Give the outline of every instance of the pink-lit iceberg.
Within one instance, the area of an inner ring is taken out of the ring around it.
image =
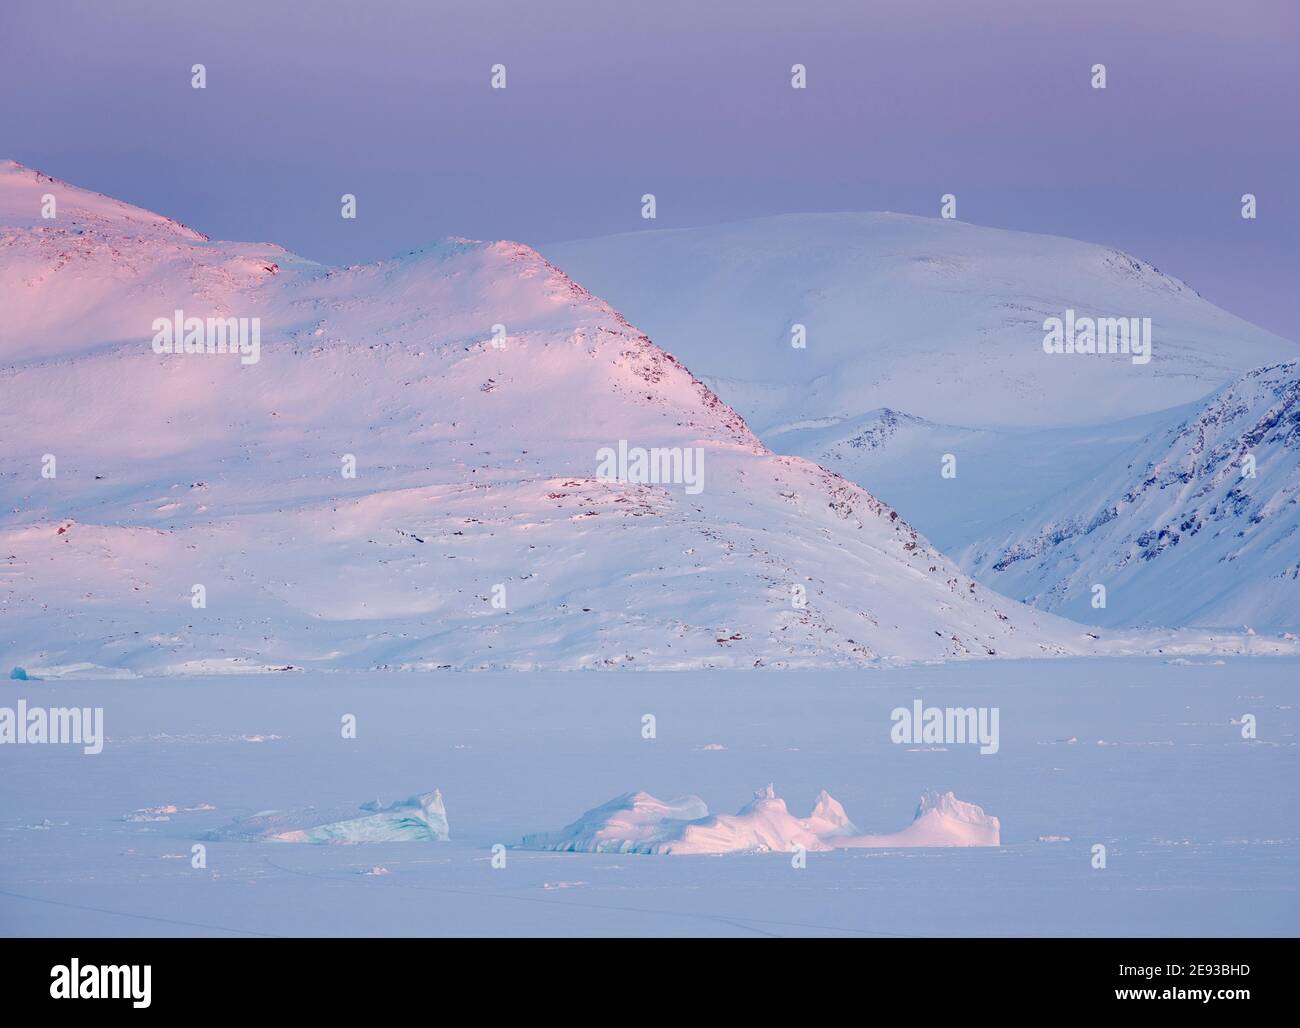
[[[559,832],[525,835],[522,848],[572,852],[609,852],[663,854],[701,854],[789,852],[799,848],[810,852],[857,848],[1000,846],[1000,822],[977,805],[958,800],[952,792],[927,792],[921,796],[912,824],[893,834],[864,834],[848,818],[842,806],[823,790],[807,818],[795,817],[770,784],[735,815],[711,815],[703,801],[694,795],[664,802],[645,792],[628,793],[591,810]]]

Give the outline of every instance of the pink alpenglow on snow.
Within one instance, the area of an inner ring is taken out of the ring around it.
[[[834,840],[835,848],[893,848],[986,846],[996,847],[1000,845],[1000,823],[998,818],[985,813],[981,807],[957,799],[953,792],[926,791],[920,799],[913,822],[906,828],[894,834],[849,836]]]
[[[847,848],[879,848],[1000,846],[1000,823],[977,805],[958,800],[952,792],[926,792],[921,798],[913,823],[897,833],[881,835],[861,834],[838,802],[822,790],[809,817],[795,817],[770,784],[736,815],[710,815],[704,802],[694,795],[664,802],[644,792],[628,793],[589,811],[557,833],[541,833],[524,836],[521,848],[568,852],[674,854],[709,854],[791,852],[797,848],[813,852]]]
[[[0,515],[4,628],[0,664],[40,678],[347,670],[395,671],[881,667],[901,662],[1166,652],[1296,652],[1300,643],[1266,637],[1107,636],[1004,597],[970,579],[886,502],[810,460],[772,453],[733,409],[667,351],[533,250],[516,243],[450,240],[369,265],[329,269],[270,244],[218,242],[165,218],[0,161],[0,482],[16,484]],[[154,324],[177,316],[213,321],[213,352],[230,351],[230,325],[257,318],[257,362],[153,348]],[[682,460],[682,481],[603,481],[596,454],[620,444]],[[58,218],[39,217],[45,193],[58,198]]]
[[[1083,628],[977,588],[888,505],[814,463],[771,453],[735,413],[676,359],[534,251],[517,243],[450,240],[369,265],[329,269],[270,244],[214,241],[166,218],[0,161],[0,481],[25,483],[0,516],[0,546],[9,563],[0,594],[6,629],[0,659],[50,678],[73,666],[100,674],[200,674],[293,667],[367,670],[832,667],[910,660],[1059,656],[1097,649]],[[258,325],[258,363],[154,350],[155,323],[189,318]],[[622,442],[639,452],[682,456],[683,481],[603,481],[597,454]],[[41,196],[58,198],[58,218],[39,217]],[[194,583],[205,585],[207,606],[191,606]]]

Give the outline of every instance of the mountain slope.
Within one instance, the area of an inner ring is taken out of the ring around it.
[[[815,666],[909,659],[1086,652],[1094,643],[1079,627],[1010,602],[974,585],[889,508],[862,489],[803,459],[771,454],[730,407],[613,310],[523,245],[450,241],[373,265],[330,270],[267,244],[228,244],[9,163],[0,167],[0,286],[7,315],[0,339],[0,622],[0,660],[48,673],[77,664],[155,674],[305,666],[365,668]],[[254,363],[230,353],[155,353],[154,320],[186,316],[260,319],[260,350]],[[610,480],[599,473],[598,450],[628,445],[703,450],[703,487]],[[48,222],[30,213],[47,191],[59,198],[59,217]]]
[[[1103,469],[1129,459],[1134,447],[1153,431],[1162,430],[1194,408],[1196,404],[1081,429],[1075,426],[1008,429],[972,428],[932,421],[885,408],[851,419],[822,419],[768,434],[767,443],[778,451],[798,453],[854,482],[864,483],[910,518],[941,551],[959,555],[974,542],[1003,530],[1008,516],[1036,506]],[[942,475],[945,455],[953,456],[955,477]]]
[[[1279,629],[1300,629],[1300,362],[1293,361],[1252,371],[1220,391],[1171,428],[1148,435],[1125,463],[1116,463],[1021,517],[1007,533],[973,546],[964,558],[977,574],[1011,595],[1023,597],[1046,609],[1107,625],[1181,624]],[[1092,608],[1093,584],[1106,586],[1106,608]]]

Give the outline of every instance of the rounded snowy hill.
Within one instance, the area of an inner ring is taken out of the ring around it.
[[[646,231],[544,246],[545,255],[661,341],[744,416],[765,440],[811,419],[850,420],[884,408],[948,425],[1013,427],[1088,424],[1146,414],[1195,400],[1251,368],[1300,356],[1295,345],[1217,308],[1177,279],[1115,249],[1058,237],[987,228],[956,221],[887,213],[791,214],[692,229]],[[1071,309],[1091,317],[1152,318],[1151,363],[1137,366],[1126,356],[1044,354],[1044,322]],[[794,324],[806,326],[806,348],[791,346]]]
[[[269,245],[213,242],[166,219],[8,165],[0,170],[0,290],[7,316],[0,339],[0,482],[2,661],[51,673],[75,665],[152,673],[293,667],[699,667],[822,666],[899,659],[1045,655],[1089,650],[1093,641],[1077,626],[1006,600],[969,580],[897,514],[861,488],[803,459],[771,454],[731,408],[624,318],[523,245],[450,241],[369,266],[328,269]],[[193,318],[257,319],[261,338],[255,362],[230,353],[155,353],[154,324],[178,311]],[[702,452],[702,485],[611,480],[599,472],[598,451],[622,446]],[[38,217],[43,194],[58,198],[58,218]]]

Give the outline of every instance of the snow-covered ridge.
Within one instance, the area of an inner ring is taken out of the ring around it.
[[[191,241],[207,241],[206,236],[176,221],[98,193],[86,190],[22,165],[11,159],[0,159],[0,224],[8,229],[36,229],[44,232],[73,234],[90,231],[128,235],[150,236],[161,232]],[[54,197],[56,217],[48,219],[42,215],[46,195]]]
[[[975,846],[999,846],[1000,822],[975,805],[958,800],[952,793],[927,792],[922,796],[912,823],[897,833],[872,835],[861,833],[848,818],[842,806],[825,791],[819,793],[812,811],[805,819],[794,816],[770,784],[735,815],[711,815],[703,801],[693,795],[666,802],[643,792],[625,794],[589,811],[559,832],[524,836],[522,848],[576,852],[612,852],[658,854],[705,854],[790,852],[798,848],[811,853],[837,849]]]
[[[260,296],[281,271],[323,274],[323,269],[272,244],[215,242],[176,221],[69,184],[9,161],[0,163],[0,291],[6,315],[0,319],[0,366],[89,353],[150,340],[152,320],[183,309],[196,316],[259,315]],[[43,218],[46,196],[53,197],[55,218]]]
[[[1107,468],[1064,495],[1024,515],[1009,533],[973,546],[967,556],[970,567],[1000,588],[1049,609],[1105,624],[1146,625],[1169,623],[1273,629],[1300,629],[1300,362],[1293,361],[1254,370],[1213,395],[1194,414],[1143,440],[1126,464]],[[1091,602],[1094,584],[1106,586],[1106,607],[1097,609]]]

